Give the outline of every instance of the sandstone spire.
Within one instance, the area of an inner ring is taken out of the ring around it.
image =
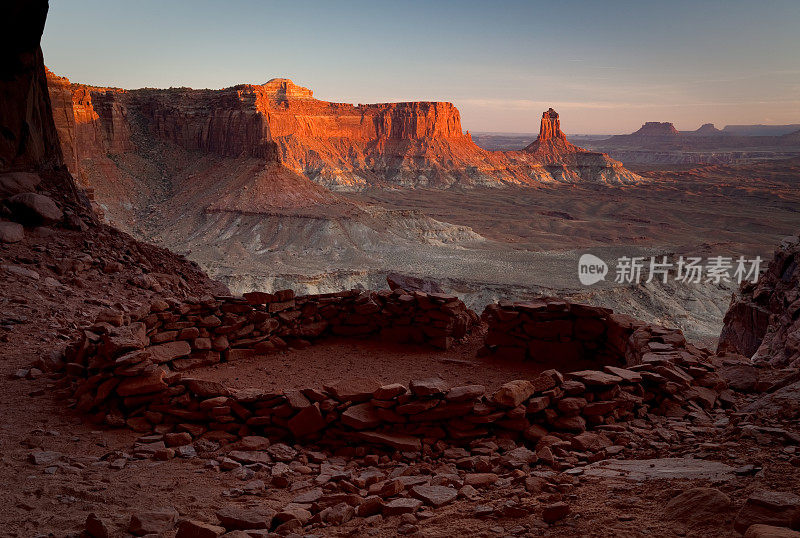
[[[543,113],[540,126],[540,132],[537,141],[540,142],[544,142],[553,139],[557,139],[566,140],[566,135],[560,130],[560,122],[558,113],[552,108],[550,108]]]

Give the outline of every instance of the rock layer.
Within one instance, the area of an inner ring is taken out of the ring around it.
[[[560,127],[558,115],[551,109],[543,115],[540,143],[558,142],[558,152],[496,153],[479,148],[462,130],[459,112],[453,104],[445,102],[407,102],[351,105],[313,99],[313,92],[286,79],[273,79],[262,85],[246,84],[218,90],[168,89],[123,90],[70,84],[66,79],[50,74],[49,79],[56,108],[54,112],[71,170],[93,182],[102,181],[94,169],[106,154],[135,154],[149,160],[148,149],[154,144],[176,146],[184,150],[228,158],[252,157],[276,163],[333,190],[355,190],[373,186],[431,187],[520,185],[557,181],[629,182],[639,178],[601,154],[586,152],[568,143]],[[563,165],[567,171],[546,169],[543,165]],[[105,173],[110,164],[104,161]]]

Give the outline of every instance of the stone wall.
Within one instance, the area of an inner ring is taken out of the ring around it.
[[[650,324],[623,314],[615,314],[611,309],[571,303],[555,298],[544,298],[533,301],[511,303],[506,300],[490,305],[483,311],[482,318],[488,325],[484,353],[505,358],[526,359],[550,364],[556,360],[565,364],[571,364],[587,361],[600,365],[625,366],[641,364],[644,359],[670,359],[685,351],[686,341],[681,331]]]
[[[318,338],[332,335],[357,338],[378,337],[386,341],[423,344],[447,350],[455,341],[465,336],[478,321],[477,315],[455,296],[437,293],[407,292],[403,290],[373,292],[355,290],[297,297],[291,289],[273,293],[252,292],[240,297],[210,297],[184,302],[156,300],[147,312],[138,312],[128,316],[115,312],[102,315],[70,348],[69,369],[76,374],[92,367],[86,362],[90,358],[102,361],[118,358],[121,352],[137,349],[146,354],[150,363],[179,372],[224,361],[233,361],[247,356],[262,355],[290,348],[305,348]]]
[[[428,343],[443,347],[468,331],[476,320],[461,302],[450,295],[395,292],[358,292],[296,297],[290,292],[248,294],[242,298],[211,298],[183,303],[154,302],[149,311],[127,317],[117,314],[104,316],[68,348],[61,392],[71,398],[77,410],[104,424],[129,427],[142,432],[173,433],[182,440],[204,438],[229,443],[246,436],[262,436],[274,441],[318,442],[347,452],[367,444],[394,450],[431,454],[482,437],[512,438],[538,445],[561,439],[548,434],[577,435],[592,427],[612,431],[615,423],[651,412],[671,416],[692,415],[702,421],[706,409],[729,401],[725,386],[708,362],[708,352],[687,346],[643,354],[641,364],[625,368],[608,365],[602,369],[563,373],[551,369],[531,380],[512,380],[493,393],[480,385],[449,387],[439,378],[384,385],[373,379],[346,380],[332,385],[271,393],[258,389],[232,390],[220,384],[190,376],[185,370],[220,360],[234,361],[243,355],[264,353],[288,345],[298,347],[327,334],[370,336]],[[565,308],[574,315],[592,308],[569,304]],[[491,312],[513,311],[505,303]]]

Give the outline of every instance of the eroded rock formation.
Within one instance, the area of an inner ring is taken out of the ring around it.
[[[665,137],[676,136],[680,134],[671,122],[646,122],[641,128],[632,134],[632,136],[649,137]]]
[[[560,139],[566,141],[566,135],[561,130],[559,116],[555,110],[550,108],[543,113],[540,128],[540,132],[536,142],[544,142],[553,139]]]
[[[604,153],[588,151],[569,142],[560,127],[559,114],[551,108],[542,115],[539,135],[535,141],[520,152],[506,152],[507,156],[518,165],[523,163],[529,166],[543,166],[553,181],[570,183],[583,182],[614,184],[632,184],[644,181],[641,177],[625,169],[621,163],[610,158]]]
[[[733,351],[752,358],[756,363],[767,363],[776,367],[789,366],[800,366],[800,272],[800,238],[796,235],[784,240],[778,248],[765,273],[761,275],[757,283],[745,282],[733,300],[724,320],[724,326],[720,336],[719,351]]]
[[[122,90],[70,84],[66,79],[50,75],[56,118],[70,169],[93,184],[104,181],[94,169],[107,153],[152,158],[147,149],[153,144],[170,144],[187,151],[229,158],[251,157],[279,164],[331,190],[355,190],[373,186],[431,187],[468,186],[495,186],[574,180],[625,183],[637,178],[613,161],[570,145],[561,131],[557,114],[551,108],[543,117],[541,142],[559,141],[558,151],[543,151],[517,155],[481,150],[462,129],[459,111],[449,102],[408,102],[356,105],[315,100],[312,91],[285,79],[273,79],[262,85],[241,85],[220,90],[162,89]],[[581,171],[548,170],[542,165],[562,164],[568,168],[584,167]]]

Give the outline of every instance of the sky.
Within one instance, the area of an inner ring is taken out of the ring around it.
[[[397,0],[391,1],[149,0],[52,0],[42,43],[46,65],[56,73],[79,83],[127,88],[164,87],[222,88],[242,83],[259,83],[282,76],[313,90],[318,99],[356,103],[423,100],[452,102],[459,108],[464,130],[537,133],[542,112],[552,106],[560,113],[562,129],[569,134],[614,134],[634,131],[645,121],[672,121],[681,130],[695,129],[702,124],[800,124],[800,0],[691,0],[477,1]]]

